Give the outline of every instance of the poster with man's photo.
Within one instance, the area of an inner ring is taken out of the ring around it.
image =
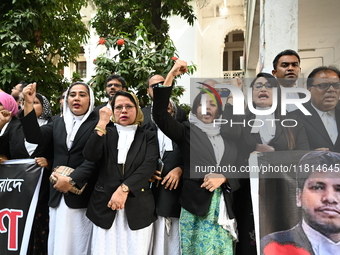
[[[249,165],[258,167],[258,172],[250,173],[253,205],[256,233],[258,254],[265,255],[280,255],[289,254],[310,255],[319,254],[326,255],[340,254],[340,248],[338,240],[340,236],[340,154],[327,151],[283,151],[279,152],[267,152],[250,155]]]

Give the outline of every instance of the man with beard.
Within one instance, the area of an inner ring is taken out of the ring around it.
[[[108,99],[107,105],[105,105],[111,109],[111,101],[113,97],[117,92],[122,90],[125,91],[127,90],[126,86],[126,82],[124,78],[122,76],[115,74],[111,74],[106,80],[106,96]]]
[[[272,73],[278,80],[281,86],[286,88],[297,87],[296,82],[301,72],[300,63],[300,57],[296,51],[288,49],[281,52],[274,58],[273,63],[273,68]],[[289,92],[286,96],[287,99],[297,99],[305,97],[296,92]],[[287,111],[290,112],[297,109],[296,105],[290,104],[287,107]]]
[[[311,150],[328,150],[338,152],[340,152],[340,142],[338,134],[340,133],[340,108],[336,107],[339,101],[340,93],[340,70],[333,66],[321,66],[313,70],[308,77],[307,82],[307,88],[311,94],[311,100],[303,105],[312,115],[306,115],[299,110],[294,111],[293,114],[296,114],[300,118],[296,121],[301,121],[304,125]]]
[[[302,208],[302,221],[297,225],[289,230],[272,233],[264,237],[261,241],[261,255],[281,254],[332,255],[340,253],[340,153],[325,151],[312,151],[303,156],[298,165],[297,176],[297,193],[296,191],[297,206]]]
[[[105,95],[108,99],[108,101],[107,102],[96,107],[94,110],[98,116],[99,118],[99,110],[103,107],[105,106],[112,110],[111,106],[111,102],[113,97],[117,92],[122,90],[125,91],[127,90],[126,83],[125,79],[121,76],[116,74],[111,74],[106,80],[105,85],[106,83],[105,91]]]

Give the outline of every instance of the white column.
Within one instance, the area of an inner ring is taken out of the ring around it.
[[[260,67],[272,70],[272,61],[278,53],[286,49],[292,49],[296,51],[298,50],[298,0],[261,0],[260,31]]]
[[[91,59],[91,50],[90,45],[84,45],[84,57],[86,60],[86,76],[85,81],[87,82],[91,79],[91,75],[93,71],[93,59]]]

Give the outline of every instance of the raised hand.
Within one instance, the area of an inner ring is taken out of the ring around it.
[[[175,63],[169,73],[170,74],[174,75],[172,76],[177,76],[187,72],[188,71],[187,66],[187,62],[186,62],[182,60],[179,59],[175,61]]]
[[[187,62],[183,61],[184,60],[177,59],[174,64],[172,68],[168,74],[164,82],[164,86],[171,86],[174,78],[175,77],[182,74],[187,72],[188,71],[187,66]]]
[[[25,100],[25,103],[32,103],[33,105],[34,101],[34,100],[36,96],[36,83],[32,83],[28,85],[27,85],[23,90],[22,92]]]
[[[25,116],[33,110],[34,98],[35,100],[36,94],[36,83],[31,83],[24,88],[22,92],[24,97],[24,116]]]
[[[11,117],[11,112],[7,110],[1,110],[0,113],[0,130],[2,129],[4,125],[10,121]]]
[[[109,122],[112,115],[112,111],[107,107],[102,107],[99,111],[99,120],[95,129],[96,131],[97,129],[97,134],[101,136],[106,134],[106,127]]]
[[[99,123],[102,128],[102,126],[106,127],[106,126],[109,122],[112,115],[112,111],[107,107],[102,107],[99,111],[100,118],[98,124],[99,126]]]

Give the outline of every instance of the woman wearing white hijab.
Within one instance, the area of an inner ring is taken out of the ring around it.
[[[284,115],[281,114],[281,88],[278,81],[273,75],[266,73],[258,73],[255,79],[253,79],[249,87],[252,92],[252,105],[248,105],[246,109],[246,114],[239,118],[249,124],[242,128],[242,138],[239,143],[239,160],[241,165],[249,165],[248,160],[251,152],[266,152],[296,150],[309,150],[309,145],[306,133],[301,121],[291,113]],[[277,215],[285,211],[278,211],[272,203],[281,204],[288,208],[295,208],[295,201],[289,201],[285,198],[289,197],[291,191],[287,188],[287,184],[284,178],[260,178],[260,184],[264,193],[278,193],[281,195],[275,197],[275,201],[271,200],[269,196],[263,197],[263,208],[266,208],[266,221],[271,223],[267,225],[279,229],[286,229],[290,228],[289,222],[285,222],[284,218]],[[249,245],[253,240],[254,235],[248,233],[254,233],[254,228],[250,190],[250,179],[243,178],[241,183],[241,187],[240,191],[235,198],[243,202],[237,204],[236,208],[239,213],[239,217],[243,219],[238,226],[241,240],[238,244],[238,251],[244,254],[256,254],[256,251]],[[265,115],[255,115],[249,109],[260,111],[264,111],[272,108],[275,96],[277,99],[277,107],[273,113]],[[288,119],[296,119],[296,122]]]
[[[121,91],[115,94],[112,101],[113,114],[107,106],[100,109],[100,118],[94,132],[89,139],[84,149],[84,155],[86,159],[96,162],[99,170],[99,176],[88,206],[87,216],[94,224],[92,240],[92,255],[135,254],[147,255],[150,251],[152,242],[152,223],[156,220],[155,211],[155,204],[148,180],[157,167],[158,151],[157,138],[155,134],[140,127],[143,120],[143,115],[136,96],[127,92]],[[110,122],[111,117],[114,123]]]
[[[64,170],[68,167],[75,170],[68,176],[64,176],[53,172],[53,177],[57,179],[56,183],[50,185],[50,196],[49,200],[50,212],[50,231],[48,243],[48,253],[53,255],[60,254],[89,254],[90,234],[92,230],[92,225],[85,215],[85,213],[88,203],[96,178],[94,163],[88,162],[81,153],[98,120],[93,112],[94,100],[93,90],[85,83],[77,82],[70,85],[66,93],[66,99],[64,102],[64,116],[61,118],[56,118],[52,123],[39,127],[37,120],[34,117],[33,102],[36,92],[36,84],[31,84],[24,88],[23,93],[25,100],[24,109],[20,116],[20,120],[24,128],[25,135],[28,142],[42,144],[50,141],[54,142],[52,147],[54,158],[52,169]],[[81,194],[75,194],[70,191],[84,189]]]

